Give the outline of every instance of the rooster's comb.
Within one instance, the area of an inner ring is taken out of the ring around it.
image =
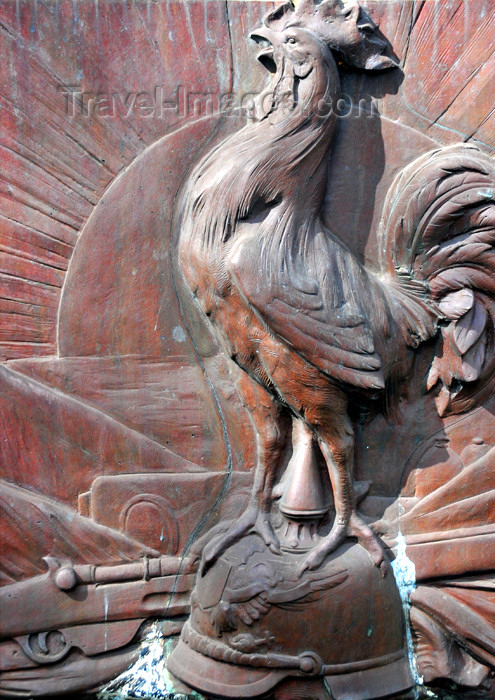
[[[398,62],[386,54],[390,53],[391,47],[388,41],[379,32],[378,27],[371,18],[359,5],[356,0],[350,0],[345,3],[341,0],[299,0],[296,5],[290,1],[283,4],[266,15],[263,21],[265,27],[276,33],[281,32],[290,27],[301,27],[310,31],[334,50],[338,52],[345,63],[354,67],[375,70],[397,66]]]
[[[263,21],[266,26],[275,31],[280,31],[286,28],[290,24],[296,24],[300,26],[307,24],[307,20],[317,12],[321,19],[335,17],[343,8],[343,3],[339,0],[306,0],[301,0],[295,3],[288,1],[266,15]]]

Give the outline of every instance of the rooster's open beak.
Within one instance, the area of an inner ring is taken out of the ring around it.
[[[263,48],[257,55],[257,59],[272,73],[276,73],[276,64],[274,58],[274,53],[273,44],[271,36],[272,32],[267,28],[261,27],[250,33],[250,38]]]

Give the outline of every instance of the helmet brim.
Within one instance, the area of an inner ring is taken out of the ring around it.
[[[229,698],[253,698],[269,691],[283,679],[290,675],[289,671],[282,669],[272,670],[274,669],[244,667],[223,662],[203,655],[194,650],[180,639],[177,645],[167,660],[167,667],[170,672],[186,684],[199,691]]]

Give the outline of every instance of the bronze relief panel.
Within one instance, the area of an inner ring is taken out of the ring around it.
[[[495,136],[493,126],[493,16],[489,1],[340,3],[336,0],[300,0],[296,3],[220,2],[97,3],[2,3],[0,35],[6,60],[2,73],[1,312],[2,615],[0,695],[29,697],[101,689],[134,697],[202,694],[207,697],[382,697],[429,684],[494,693],[494,345]]]

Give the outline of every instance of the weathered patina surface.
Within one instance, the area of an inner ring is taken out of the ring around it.
[[[181,639],[170,668],[183,681],[207,694],[246,697],[271,691],[281,698],[373,692],[376,697],[410,687],[403,611],[389,559],[394,550],[397,580],[410,594],[409,632],[419,675],[429,682],[451,682],[492,695],[495,664],[495,519],[494,329],[495,132],[492,97],[494,16],[490,0],[430,2],[369,2],[359,6],[301,2],[295,7],[258,2],[0,2],[2,181],[0,196],[0,394],[2,491],[0,693],[34,696],[97,688],[132,665],[154,620],[161,638]]]

